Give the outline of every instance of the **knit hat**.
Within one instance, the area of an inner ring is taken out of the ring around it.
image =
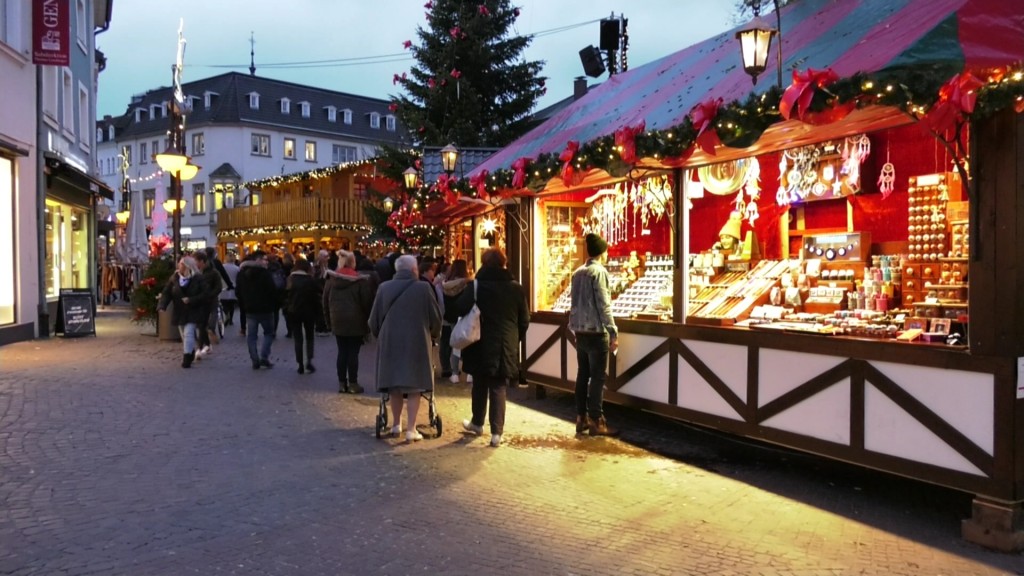
[[[607,242],[598,235],[593,233],[590,233],[585,236],[585,241],[587,252],[590,257],[595,258],[606,252],[608,247]]]

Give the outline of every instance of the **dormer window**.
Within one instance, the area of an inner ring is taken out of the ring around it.
[[[211,91],[205,91],[204,94],[204,108],[209,110],[216,101],[219,94]]]
[[[344,109],[343,112],[343,123],[347,125],[351,125],[353,120],[353,112],[349,109]]]
[[[304,118],[310,118],[310,103],[305,101],[299,103],[301,116]]]
[[[381,115],[376,112],[371,112],[369,115],[370,127],[374,129],[380,129],[380,119]]]
[[[169,102],[167,101],[163,101],[160,105],[161,114],[161,118],[167,118],[168,114],[169,106]]]
[[[257,110],[260,108],[260,96],[257,92],[253,92],[248,94],[249,100],[249,105],[250,109]]]
[[[115,127],[111,124],[107,129],[108,135],[108,140],[112,142],[115,138]]]
[[[139,123],[143,121],[147,112],[145,108],[135,108],[135,123]]]
[[[104,137],[104,135],[102,127],[98,127],[97,130],[96,134],[96,138],[97,142],[102,142]]]
[[[327,106],[323,108],[327,111],[327,118],[329,122],[337,122],[337,108],[334,106]]]
[[[282,114],[290,114],[290,103],[291,105],[290,99],[286,98],[282,98],[280,101],[280,110]]]
[[[154,119],[158,117],[157,111],[160,110],[161,106],[160,104],[154,104],[149,105],[149,118]]]
[[[185,104],[186,110],[195,110],[196,101],[200,100],[200,97],[193,95],[188,95],[185,99]]]
[[[392,132],[396,131],[396,117],[393,115],[388,115],[385,117],[386,123],[386,130]]]

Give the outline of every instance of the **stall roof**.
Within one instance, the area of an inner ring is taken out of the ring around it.
[[[781,9],[784,85],[790,83],[790,69],[832,69],[842,78],[861,73],[898,72],[902,70],[927,70],[952,76],[964,70],[980,70],[1024,62],[1024,13],[1018,3],[1005,0],[800,0]],[[665,130],[681,123],[696,105],[711,98],[722,98],[723,102],[742,101],[751,93],[750,78],[742,68],[735,33],[746,24],[637,68],[614,76],[477,167],[474,172],[508,169],[518,158],[560,153],[569,141],[588,142],[608,136],[620,128],[645,122],[647,130]],[[860,110],[831,130],[838,133],[865,132],[912,121],[897,109]],[[800,135],[811,128],[793,120],[774,125],[754,147],[767,149],[783,142],[799,145]],[[774,87],[777,74],[775,58],[761,75],[752,92],[760,94]],[[712,159],[697,153],[687,162],[694,165],[730,159],[717,153]],[[774,13],[767,16],[767,21],[775,23]]]

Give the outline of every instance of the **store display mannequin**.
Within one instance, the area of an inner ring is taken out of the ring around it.
[[[725,253],[726,257],[732,259],[738,258],[742,251],[742,245],[740,241],[742,217],[738,212],[733,211],[719,233],[719,241],[712,246],[712,249]]]

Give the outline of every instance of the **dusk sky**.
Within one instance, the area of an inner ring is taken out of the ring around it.
[[[132,95],[171,84],[171,67],[175,58],[179,20],[184,19],[183,35],[187,42],[183,83],[231,71],[249,73],[250,32],[255,38],[256,75],[338,91],[385,99],[400,92],[391,77],[409,70],[414,60],[402,45],[405,40],[418,41],[416,27],[426,27],[424,0],[296,0],[286,3],[259,3],[248,0],[180,0],[176,2],[144,2],[140,0],[114,0],[110,29],[96,37],[97,46],[107,57],[107,69],[100,74],[97,116],[124,114]],[[548,91],[538,104],[542,108],[572,94],[573,78],[584,75],[578,52],[586,46],[599,44],[599,20],[620,14],[628,20],[630,68],[645,64],[733,27],[733,0],[517,0],[521,12],[514,33],[537,36],[524,54],[528,60],[544,60]],[[273,67],[277,64],[302,62],[304,67]]]

